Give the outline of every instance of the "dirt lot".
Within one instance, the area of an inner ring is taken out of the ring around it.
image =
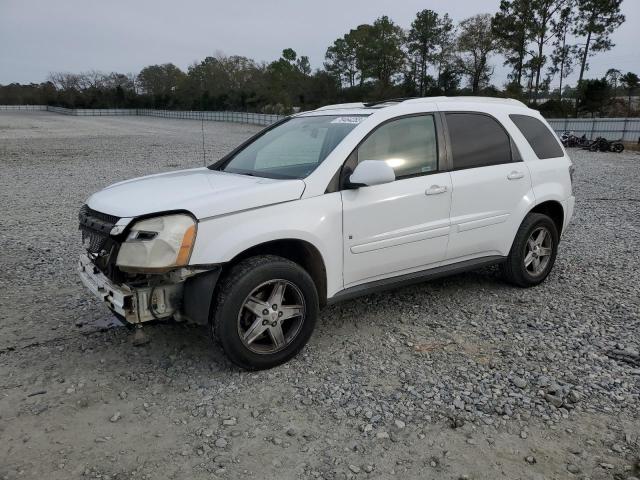
[[[267,372],[249,373],[231,367],[201,328],[171,324],[146,327],[152,341],[144,347],[132,347],[129,330],[112,325],[111,316],[84,291],[73,270],[80,246],[76,213],[89,194],[113,182],[143,174],[202,165],[200,123],[146,118],[78,118],[46,113],[1,113],[0,118],[0,201],[2,205],[0,247],[0,478],[203,479],[391,478],[450,479],[626,479],[640,476],[640,193],[640,154],[615,155],[575,151],[577,208],[575,220],[563,240],[555,269],[544,285],[526,291],[504,285],[493,268],[346,302],[324,310],[316,333],[302,355],[285,366]],[[250,126],[206,122],[207,158],[212,161],[258,129]]]

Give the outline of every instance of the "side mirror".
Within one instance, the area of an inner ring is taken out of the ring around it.
[[[396,179],[394,169],[384,161],[374,160],[365,160],[357,165],[355,169],[349,178],[349,186],[356,188],[362,186],[370,186],[393,182]]]

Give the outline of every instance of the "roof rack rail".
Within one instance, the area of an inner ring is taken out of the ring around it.
[[[361,102],[353,102],[355,103],[350,103],[336,104],[328,105],[321,107],[317,108],[315,111],[335,110],[344,109],[357,108],[361,108],[365,105]]]
[[[369,102],[365,102],[362,104],[366,107],[371,107],[388,103],[400,103],[404,101],[418,98],[420,97],[397,97],[399,98],[395,98],[383,100]]]
[[[471,96],[455,96],[451,97],[445,96],[433,96],[429,97],[402,97],[366,102],[359,102],[328,105],[317,109],[314,111],[343,110],[382,107],[405,102],[410,104],[439,102],[444,103],[485,103],[502,104],[522,107],[526,108],[527,106],[519,100],[507,98]]]
[[[510,98],[495,97],[473,96],[438,96],[434,97],[421,97],[412,99],[410,103],[429,102],[452,103],[476,103],[501,104],[526,107],[525,104],[518,100]]]

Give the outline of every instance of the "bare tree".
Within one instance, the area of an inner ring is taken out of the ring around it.
[[[69,72],[53,72],[48,75],[47,81],[52,83],[57,90],[62,91],[81,90],[81,75]]]

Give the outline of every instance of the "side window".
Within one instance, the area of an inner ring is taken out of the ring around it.
[[[510,138],[503,127],[493,118],[487,115],[472,113],[446,113],[446,120],[452,148],[453,170],[488,166],[513,162]]]
[[[420,115],[393,120],[379,127],[358,147],[357,154],[358,162],[369,160],[385,161],[393,168],[398,179],[432,172],[438,170],[438,154],[435,123],[433,115]]]
[[[539,159],[545,159],[563,157],[564,153],[555,136],[543,122],[536,118],[531,116],[525,115],[511,114],[510,118],[525,137]]]

